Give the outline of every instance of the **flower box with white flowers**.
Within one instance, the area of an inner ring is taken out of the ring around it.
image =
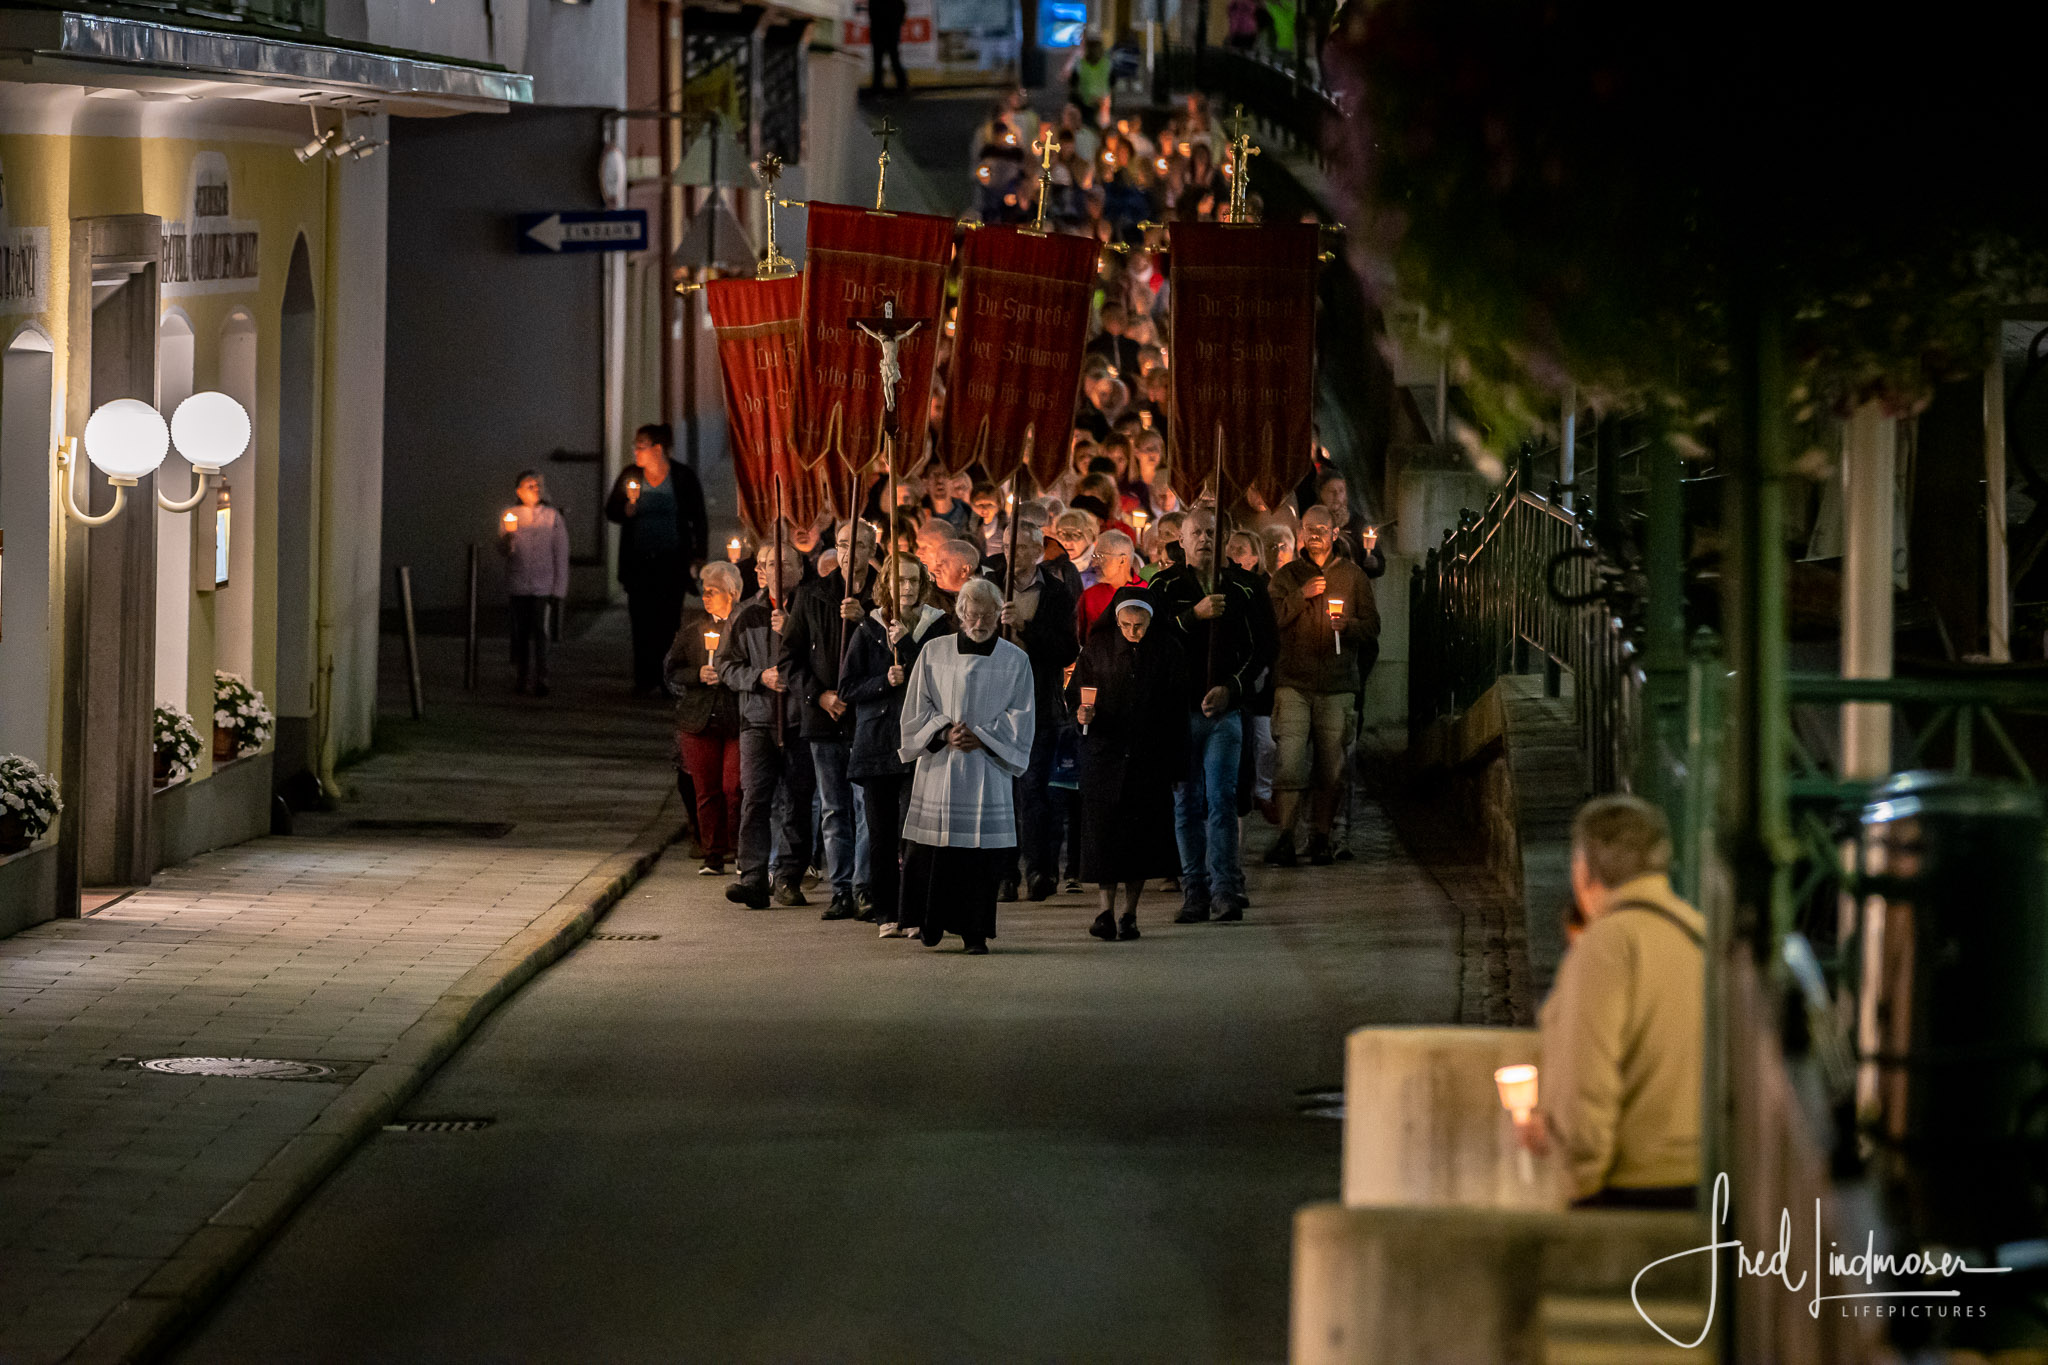
[[[63,807],[56,781],[33,761],[18,755],[0,756],[0,856],[21,852],[43,836]]]
[[[202,749],[202,740],[194,719],[180,707],[160,704],[154,708],[153,720],[154,786],[160,791],[186,779],[196,770]]]
[[[238,675],[217,671],[215,675],[214,756],[216,762],[224,762],[256,753],[271,736],[276,721],[262,695]]]

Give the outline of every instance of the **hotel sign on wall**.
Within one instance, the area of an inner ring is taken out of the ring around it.
[[[233,217],[227,159],[219,152],[202,152],[195,156],[185,202],[185,219],[164,223],[160,277],[162,295],[169,297],[198,294],[248,292],[257,288],[259,271],[258,223]]]
[[[0,315],[32,314],[44,312],[48,305],[49,255],[49,230],[46,226],[12,227],[8,212],[4,169],[0,169]]]

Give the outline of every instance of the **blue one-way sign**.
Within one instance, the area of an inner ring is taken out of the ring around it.
[[[558,254],[571,252],[632,251],[644,249],[648,243],[647,212],[641,209],[594,211],[565,211],[543,214],[526,214],[517,216],[518,245],[521,252]]]

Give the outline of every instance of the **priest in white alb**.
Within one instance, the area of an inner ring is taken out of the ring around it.
[[[927,946],[936,946],[947,931],[960,935],[969,954],[984,954],[995,929],[997,887],[1009,850],[1017,845],[1012,786],[1028,765],[1034,731],[1033,677],[1027,653],[997,635],[1003,596],[992,582],[974,578],[962,588],[955,607],[959,632],[933,641],[919,653],[901,710],[901,760],[917,764],[903,836],[907,844],[902,885],[901,928],[916,931]]]

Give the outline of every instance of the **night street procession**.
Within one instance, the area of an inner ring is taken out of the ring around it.
[[[0,0],[0,430],[0,1365],[586,1365],[590,1362],[1205,1365],[2048,1365],[2048,603],[2048,182],[2034,171],[2035,50],[2006,15],[1950,6],[1903,25],[1827,0],[1762,12],[1523,0]]]

